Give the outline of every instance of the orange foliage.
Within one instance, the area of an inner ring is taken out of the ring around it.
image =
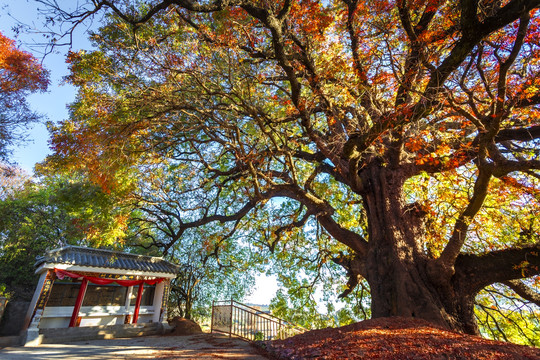
[[[504,176],[500,178],[500,180],[507,185],[536,197],[540,197],[540,191],[533,186],[531,186],[525,185],[521,183],[516,179],[510,176]]]
[[[315,40],[320,40],[324,39],[324,30],[333,22],[333,18],[330,14],[326,14],[319,1],[311,0],[304,0],[297,2],[293,2],[291,9],[291,20],[295,22],[304,33],[312,35]],[[317,14],[317,16],[313,16],[313,14]]]
[[[49,83],[48,74],[32,55],[15,47],[15,42],[5,36],[0,31],[0,90],[4,92],[17,92],[25,90],[32,91],[45,91]]]

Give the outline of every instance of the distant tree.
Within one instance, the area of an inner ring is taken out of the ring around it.
[[[176,244],[167,258],[180,263],[181,267],[180,274],[171,282],[171,294],[170,301],[172,310],[171,315],[177,314],[185,318],[201,320],[208,320],[211,315],[212,302],[221,300],[232,299],[240,300],[250,293],[254,286],[254,273],[258,270],[256,266],[249,266],[249,256],[246,256],[246,250],[234,252],[230,249],[222,249],[223,254],[217,256],[204,247],[208,234],[196,230],[190,232],[189,236],[184,236],[182,241]]]
[[[30,300],[33,293],[35,284],[38,280],[34,274],[34,265],[37,256],[44,255],[45,251],[67,245],[106,246],[113,247],[119,238],[123,237],[122,224],[123,214],[117,214],[111,198],[95,185],[87,183],[56,179],[47,183],[38,183],[28,180],[22,187],[18,186],[17,191],[2,191],[6,196],[0,200],[0,284],[4,284],[9,292],[14,292],[15,298]]]
[[[468,334],[480,332],[474,310],[483,289],[503,283],[508,293],[530,302],[534,317],[538,318],[540,259],[540,190],[540,73],[539,0],[459,1],[256,0],[204,1],[85,1],[73,12],[63,11],[56,1],[44,1],[61,17],[75,23],[105,11],[103,28],[91,35],[98,51],[72,53],[70,82],[80,89],[69,119],[53,129],[53,144],[59,160],[84,167],[90,161],[95,178],[119,179],[119,170],[165,160],[175,162],[177,181],[188,181],[193,187],[181,196],[183,209],[200,228],[211,223],[235,230],[224,234],[247,241],[264,241],[270,252],[295,242],[295,228],[307,234],[316,222],[333,241],[329,258],[342,266],[350,279],[342,294],[349,295],[363,278],[370,286],[371,317],[398,316],[418,317]],[[279,204],[281,208],[270,225],[270,237],[246,231],[262,222],[265,207]]]
[[[26,98],[30,93],[46,91],[49,83],[49,74],[31,54],[16,48],[14,41],[6,37],[0,31],[0,160],[6,161],[9,156],[11,147],[25,138],[25,131],[30,124],[39,120],[40,116],[29,107]]]
[[[240,300],[252,288],[254,276],[258,264],[249,253],[248,247],[238,243],[223,233],[230,230],[208,224],[202,227],[184,207],[182,196],[194,185],[188,181],[179,182],[176,176],[175,166],[152,165],[141,169],[136,192],[131,194],[132,208],[129,224],[130,235],[126,245],[142,253],[160,255],[181,266],[181,271],[171,284],[171,311],[169,315],[178,315],[190,319],[195,318],[200,320],[210,315],[212,301],[235,298]]]
[[[6,199],[8,196],[12,196],[19,191],[23,190],[26,183],[31,180],[31,175],[19,167],[15,166],[5,163],[0,163],[0,200]]]

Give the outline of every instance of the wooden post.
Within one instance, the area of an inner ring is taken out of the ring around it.
[[[132,318],[129,312],[130,307],[131,293],[132,295],[133,286],[128,286],[126,292],[126,296],[124,306],[124,311],[126,315],[124,317],[124,324],[130,324]]]
[[[167,279],[169,280],[164,280],[164,284],[163,295],[161,303],[160,317],[159,320],[161,322],[167,321],[168,315],[168,298],[170,289],[170,285],[171,279]]]
[[[75,327],[77,324],[77,318],[84,299],[88,284],[88,279],[84,278],[81,284],[74,309],[72,315],[69,325],[69,327]]]
[[[233,312],[233,300],[231,297],[230,313],[230,317],[229,338],[233,337],[232,336]]]
[[[211,333],[213,333],[214,319],[214,306],[215,302],[213,299],[212,303],[212,307],[211,324]]]
[[[54,270],[49,270],[46,272],[41,273],[39,281],[35,291],[31,302],[26,315],[23,330],[25,330],[35,321],[34,325],[36,329],[37,328],[46,304],[50,295],[54,281],[56,277]]]
[[[154,298],[153,296],[152,306],[154,313],[152,317],[151,322],[153,322],[157,323],[161,322],[161,315],[163,308],[163,298],[165,294],[165,281],[156,284],[155,287]]]
[[[142,281],[140,285],[139,285],[137,297],[136,302],[133,319],[133,324],[136,324],[138,320],[139,313],[142,296],[144,285],[144,284]]]

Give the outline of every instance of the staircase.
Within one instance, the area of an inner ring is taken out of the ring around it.
[[[301,333],[307,330],[296,326],[274,316],[233,300],[228,301],[217,301],[213,302],[212,309],[211,332],[218,332],[242,338],[249,341],[284,339]]]

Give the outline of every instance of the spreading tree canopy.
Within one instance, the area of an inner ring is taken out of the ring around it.
[[[179,228],[186,230],[222,223],[222,233],[212,233],[216,245],[225,237],[264,245],[271,250],[287,251],[287,243],[296,241],[298,234],[325,236],[334,242],[324,247],[325,257],[346,268],[349,280],[342,295],[350,293],[362,278],[370,285],[372,317],[397,316],[417,317],[468,333],[478,333],[473,301],[482,290],[496,284],[540,306],[538,291],[540,268],[540,150],[540,0],[462,0],[458,2],[434,0],[364,1],[352,0],[232,0],[226,1],[158,0],[141,2],[94,0],[68,13],[51,0],[49,9],[74,26],[92,16],[104,13],[103,26],[91,36],[98,51],[70,53],[71,74],[68,80],[80,89],[69,119],[52,129],[56,165],[85,167],[94,180],[110,190],[134,178],[138,168],[148,172],[165,158],[185,189],[177,204],[183,215]],[[267,223],[266,231],[249,232]]]

